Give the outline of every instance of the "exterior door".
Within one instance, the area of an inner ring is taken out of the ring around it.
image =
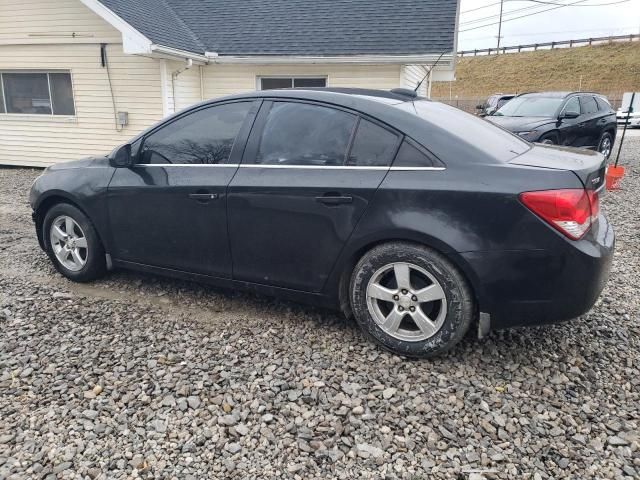
[[[310,292],[320,292],[337,258],[388,170],[399,144],[400,136],[374,123],[349,112],[313,103],[274,101],[263,104],[250,137],[241,166],[229,186],[229,231],[233,260],[233,279],[237,280]]]
[[[249,131],[251,101],[215,105],[189,112],[159,127],[143,139],[137,157],[137,164],[131,168],[117,168],[108,189],[108,206],[112,251],[116,260],[125,261],[226,278],[231,276],[231,260],[227,235],[226,188],[237,169],[244,142],[242,138]]]
[[[578,114],[578,116],[574,118],[561,118],[559,131],[561,136],[560,141],[560,145],[573,146],[580,146],[584,140],[584,131],[582,125],[583,116],[582,116],[580,103],[578,97],[571,97],[565,104],[561,113],[574,112]]]
[[[596,146],[598,143],[601,130],[599,125],[599,121],[603,114],[599,111],[597,103],[594,97],[590,95],[580,95],[580,100],[582,111],[584,117],[583,122],[585,124],[584,128],[585,136],[583,146]]]

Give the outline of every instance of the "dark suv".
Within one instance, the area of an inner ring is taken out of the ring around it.
[[[491,122],[515,133],[525,140],[547,144],[560,145],[594,149],[602,153],[606,158],[610,156],[616,133],[617,124],[615,112],[605,97],[596,93],[580,92],[540,92],[522,94],[511,100],[492,115],[486,118]]]
[[[456,108],[416,97],[412,91],[332,90],[293,90],[255,92],[201,103],[166,119],[106,156],[52,166],[34,182],[30,197],[39,242],[61,274],[75,281],[90,281],[114,267],[146,271],[252,290],[336,308],[353,315],[364,331],[386,348],[405,355],[422,356],[444,351],[459,341],[477,318],[480,335],[494,329],[571,319],[592,307],[607,279],[614,243],[613,229],[599,209],[598,198],[603,186],[605,161],[601,154],[532,144]]]
[[[476,107],[479,116],[485,116],[492,115],[504,105],[516,96],[516,94],[506,94],[498,93],[488,97],[484,103],[480,104]]]

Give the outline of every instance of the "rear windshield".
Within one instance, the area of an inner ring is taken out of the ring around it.
[[[413,113],[435,125],[444,129],[467,142],[472,143],[479,149],[490,153],[497,158],[505,162],[529,150],[530,144],[513,134],[485,120],[454,107],[441,103],[423,100],[411,102],[405,102],[395,107]]]
[[[553,117],[563,101],[563,98],[551,97],[527,96],[516,97],[501,107],[494,115],[499,116],[522,117]]]

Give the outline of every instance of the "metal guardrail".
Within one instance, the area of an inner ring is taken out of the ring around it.
[[[483,55],[493,55],[501,53],[513,53],[531,49],[536,50],[540,48],[549,47],[553,49],[556,47],[567,46],[570,48],[580,46],[612,42],[631,42],[640,40],[640,34],[631,34],[627,35],[611,36],[601,37],[597,37],[540,43],[512,46],[508,46],[497,48],[490,48],[459,51],[457,56],[474,55],[472,56]]]

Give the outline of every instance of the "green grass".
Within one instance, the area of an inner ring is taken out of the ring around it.
[[[481,98],[497,92],[517,92],[555,90],[572,90],[595,91],[605,94],[613,101],[627,91],[640,91],[640,42],[620,42],[600,45],[486,56],[466,57],[459,57],[456,69],[456,80],[451,83],[451,94],[453,99]],[[432,97],[438,99],[448,99],[450,94],[450,82],[433,82]]]

